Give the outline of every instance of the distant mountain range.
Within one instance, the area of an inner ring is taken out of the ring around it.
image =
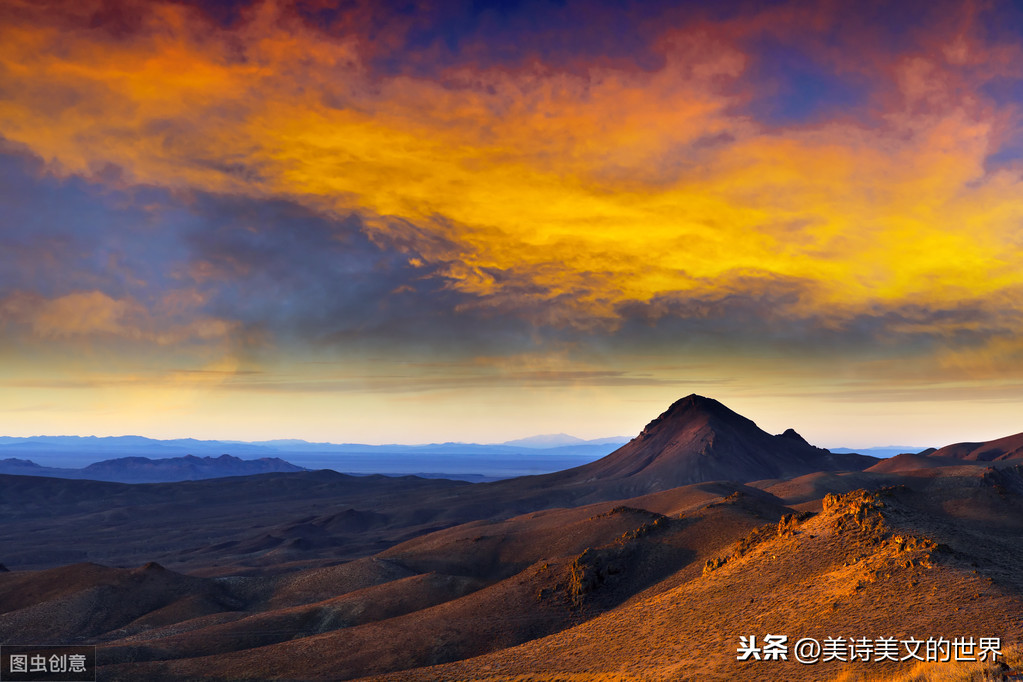
[[[180,457],[153,459],[142,457],[128,457],[105,460],[80,468],[44,467],[30,460],[11,458],[0,460],[0,474],[8,474],[127,483],[161,483],[271,473],[297,472],[307,470],[277,458],[261,458],[253,460],[245,460],[225,454],[218,457],[198,457],[191,455]]]
[[[377,445],[353,443],[312,442],[299,439],[285,439],[258,441],[175,439],[161,440],[132,435],[103,437],[91,436],[40,436],[22,437],[0,436],[0,452],[27,449],[58,452],[137,452],[142,451],[161,452],[170,456],[183,452],[187,454],[223,454],[224,449],[247,454],[306,452],[356,452],[377,451],[400,452],[428,451],[439,452],[516,452],[523,450],[604,447],[608,445],[621,445],[629,441],[629,437],[614,437],[586,440],[563,434],[549,434],[490,444],[451,442],[414,445],[394,444]]]
[[[633,471],[626,478],[641,488],[648,478],[650,485],[678,485],[719,478],[745,479],[795,475],[800,471],[878,467],[885,469],[940,465],[946,458],[979,459],[1013,456],[1020,444],[1008,443],[998,454],[978,443],[957,444],[938,451],[911,446],[890,446],[853,450],[848,448],[816,449],[791,430],[773,437],[716,401],[698,396],[689,396],[675,403],[636,438],[616,437],[585,440],[564,433],[546,434],[490,444],[452,442],[417,445],[310,442],[302,439],[280,439],[251,442],[191,439],[161,440],[132,435],[111,437],[81,436],[0,437],[0,473],[24,474],[123,482],[165,482],[262,473],[326,469],[352,474],[413,475],[481,482],[531,475],[551,474],[594,464],[581,475],[594,479],[618,478],[618,473]],[[897,461],[880,464],[876,460],[894,457]]]
[[[622,445],[630,439],[623,437],[615,437],[585,440],[563,433],[533,436],[504,442],[500,445],[528,448],[545,449],[559,447],[585,445]]]
[[[862,454],[884,459],[906,453],[918,453],[929,448],[927,446],[895,445],[885,446],[863,448],[854,448],[836,447],[828,448],[832,453],[841,454]]]
[[[246,460],[279,458],[305,469],[327,469],[354,474],[416,475],[434,478],[442,477],[479,482],[525,475],[541,474],[573,467],[598,459],[629,440],[625,437],[584,440],[564,434],[538,436],[496,444],[448,443],[417,445],[385,445],[318,443],[295,439],[286,439],[251,442],[184,439],[157,440],[138,436],[97,437],[66,436],[0,437],[0,459],[30,460],[36,466],[47,469],[80,471],[88,465],[115,458],[133,457],[157,460],[187,457],[218,457],[225,454]],[[59,472],[46,474],[40,472],[36,475],[64,475]],[[120,478],[101,478],[95,480],[124,480]],[[8,467],[25,467],[11,463]],[[189,480],[184,478],[159,480]]]

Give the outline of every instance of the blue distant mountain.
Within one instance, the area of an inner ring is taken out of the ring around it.
[[[306,470],[278,458],[261,458],[253,460],[245,460],[225,454],[218,457],[199,457],[193,456],[153,459],[145,457],[128,457],[105,460],[80,468],[44,467],[30,460],[11,458],[0,460],[0,474],[10,474],[129,483],[150,483],[198,480],[269,473],[297,472]]]
[[[829,448],[832,453],[854,453],[867,455],[880,458],[888,458],[905,453],[918,453],[928,448],[925,446],[883,446],[857,449],[843,448]]]
[[[547,473],[586,464],[609,454],[630,440],[624,437],[584,440],[564,433],[540,435],[493,444],[451,442],[417,445],[308,442],[300,439],[281,439],[251,442],[237,441],[201,440],[189,438],[161,440],[132,435],[112,437],[50,436],[16,437],[0,436],[0,460],[29,460],[36,467],[80,470],[88,465],[115,458],[141,457],[155,460],[190,456],[215,458],[225,454],[248,461],[264,458],[277,458],[306,469],[328,469],[351,474],[416,475],[478,481]],[[915,446],[887,446],[857,449],[831,448],[832,453],[857,453],[885,458],[906,452],[918,452],[926,448]],[[25,465],[8,463],[0,473],[14,473],[11,468]]]
[[[43,468],[80,470],[105,460],[130,457],[160,460],[171,458],[232,456],[247,461],[263,458],[278,458],[307,469],[328,469],[353,474],[417,475],[478,481],[552,472],[585,464],[608,454],[630,439],[624,438],[606,438],[587,441],[563,434],[531,437],[499,444],[441,443],[418,445],[385,445],[318,443],[295,439],[285,439],[254,442],[183,439],[158,440],[137,436],[97,437],[64,436],[0,437],[0,460],[31,460],[32,464]],[[26,466],[9,461],[6,468]],[[61,477],[82,477],[76,474]]]
[[[588,442],[582,439],[562,433],[534,436],[505,442],[504,445],[532,448],[547,448],[583,444]],[[624,442],[629,439],[624,439]]]

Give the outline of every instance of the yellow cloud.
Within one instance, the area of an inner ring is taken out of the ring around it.
[[[110,163],[122,167],[131,181],[294,199],[324,210],[361,213],[374,239],[406,249],[411,262],[440,264],[454,288],[478,296],[481,305],[547,306],[545,322],[560,324],[614,323],[619,304],[673,296],[713,299],[728,294],[759,294],[780,280],[800,283],[801,295],[789,313],[837,320],[904,303],[944,306],[991,297],[1023,283],[1018,225],[1023,215],[1023,190],[1018,172],[985,173],[984,165],[1002,120],[973,96],[956,96],[946,83],[947,62],[919,57],[892,66],[901,95],[875,126],[845,120],[799,128],[767,129],[740,112],[739,77],[751,58],[705,28],[664,40],[665,65],[654,73],[601,67],[579,75],[538,66],[524,69],[457,67],[437,78],[372,75],[361,61],[355,41],[329,38],[277,13],[268,2],[238,29],[212,29],[181,6],[151,7],[138,34],[116,41],[40,20],[0,26],[0,63],[10,96],[0,101],[0,129],[50,162],[57,173],[92,173]],[[110,332],[124,313],[108,306],[82,325]]]

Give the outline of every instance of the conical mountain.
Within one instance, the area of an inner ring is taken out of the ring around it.
[[[616,480],[633,482],[635,488],[657,490],[714,480],[748,481],[792,477],[820,471],[861,470],[877,462],[876,458],[853,454],[837,454],[812,446],[791,429],[780,435],[772,435],[762,430],[752,421],[736,413],[716,400],[693,394],[679,400],[646,426],[636,438],[604,458],[572,470],[577,482]]]

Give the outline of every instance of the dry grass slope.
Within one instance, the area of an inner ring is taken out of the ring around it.
[[[931,674],[926,670],[903,669],[911,664],[826,662],[807,667],[791,662],[734,660],[740,635],[788,634],[792,638],[860,637],[999,636],[1008,644],[1023,638],[1023,604],[1019,581],[1020,535],[983,539],[1001,544],[982,553],[991,561],[984,573],[973,567],[976,557],[969,552],[981,539],[970,533],[949,536],[949,526],[932,516],[918,493],[897,487],[877,492],[858,491],[828,497],[821,513],[811,518],[791,518],[768,526],[732,546],[725,563],[677,588],[609,612],[569,630],[518,647],[460,663],[380,677],[387,680],[560,679],[728,680],[733,679],[848,680]]]

